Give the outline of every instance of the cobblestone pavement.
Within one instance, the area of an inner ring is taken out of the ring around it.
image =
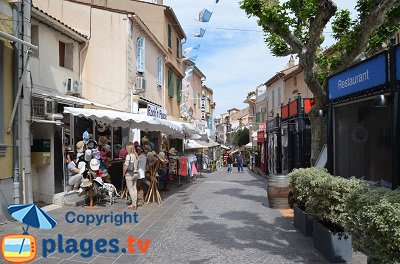
[[[91,258],[84,258],[79,254],[69,254],[56,252],[45,258],[38,256],[35,263],[157,263],[302,263],[327,263],[321,255],[314,249],[311,238],[305,237],[293,228],[292,218],[283,218],[278,210],[268,208],[268,201],[266,197],[266,180],[249,172],[228,174],[223,170],[209,174],[205,174],[192,183],[187,183],[166,193],[162,193],[164,201],[160,207],[155,204],[146,205],[138,210],[139,218],[138,224],[116,226],[109,223],[98,226],[87,227],[82,224],[67,224],[64,218],[67,211],[72,210],[76,213],[90,214],[120,213],[127,211],[125,203],[121,201],[111,206],[90,208],[85,207],[73,208],[60,208],[49,212],[59,222],[54,230],[38,230],[30,229],[37,238],[40,250],[41,238],[55,237],[59,234],[63,234],[64,241],[70,237],[79,240],[86,238],[96,239],[105,238],[109,239],[116,238],[124,242],[129,235],[151,240],[149,251],[145,254],[138,253],[134,254],[122,253],[115,254],[107,253],[95,253]],[[20,233],[21,227],[16,222],[0,226],[0,235],[7,233]],[[360,264],[366,262],[362,256],[354,255],[354,263]]]

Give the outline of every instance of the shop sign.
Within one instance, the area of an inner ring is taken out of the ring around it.
[[[205,121],[206,120],[205,116],[206,104],[206,96],[204,95],[202,95],[201,102],[201,120]]]
[[[265,131],[266,129],[266,123],[259,123],[259,127],[258,131]]]
[[[258,131],[257,134],[257,142],[262,143],[264,143],[265,139],[265,138],[264,134],[265,135],[264,131]]]
[[[165,109],[154,105],[148,104],[147,107],[147,115],[150,116],[162,119],[167,119],[167,113]]]
[[[257,140],[257,131],[253,131],[252,134],[252,138],[253,140]]]
[[[331,100],[348,95],[369,89],[385,84],[387,80],[387,58],[386,54],[382,54],[375,57],[337,74],[330,77],[328,80],[329,100]]]
[[[397,47],[396,50],[396,72],[397,80],[400,80],[400,47]]]

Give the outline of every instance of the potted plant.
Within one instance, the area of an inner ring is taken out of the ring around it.
[[[289,203],[294,202],[293,206],[294,214],[294,226],[302,233],[306,236],[311,236],[313,231],[313,221],[310,215],[306,213],[305,205],[307,202],[309,195],[312,181],[319,177],[324,177],[328,174],[324,170],[315,168],[302,168],[295,170],[289,174],[289,184],[292,189],[292,197],[289,197]]]
[[[350,262],[352,258],[352,236],[344,230],[345,206],[345,200],[354,192],[359,193],[364,186],[361,181],[354,179],[347,179],[340,177],[330,176],[318,177],[311,182],[309,196],[306,203],[307,212],[311,214],[315,221],[313,231],[314,233],[313,240],[315,248],[321,252],[327,260],[333,263]]]
[[[364,252],[368,257],[368,263],[378,263],[382,264],[389,263],[400,263],[400,190],[394,190],[383,188],[375,188],[365,187],[363,191],[359,192],[354,192],[349,195],[345,203],[344,225],[347,231],[351,232],[354,240],[354,246],[356,250]]]

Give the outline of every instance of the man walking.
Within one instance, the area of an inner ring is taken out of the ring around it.
[[[227,162],[228,169],[228,173],[232,173],[233,164],[233,160],[231,156],[232,155],[228,155]]]
[[[236,157],[236,160],[238,168],[238,172],[243,172],[243,155],[242,157],[241,152],[239,152]]]

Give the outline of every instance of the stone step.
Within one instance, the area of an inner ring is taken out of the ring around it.
[[[74,207],[81,206],[85,204],[85,196],[79,196],[78,193],[72,192],[67,193],[63,192],[61,193],[55,194],[53,197],[53,203],[57,205],[65,206],[69,206]]]

